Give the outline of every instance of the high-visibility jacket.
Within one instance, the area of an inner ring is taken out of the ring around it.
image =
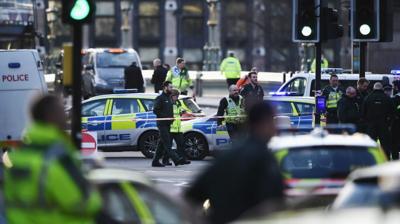
[[[321,61],[321,68],[327,68],[329,67],[329,63],[327,59],[325,58],[324,57]],[[316,71],[316,60],[314,59],[311,66],[311,72],[315,73]]]
[[[338,87],[335,92],[335,90],[330,86],[324,87],[323,94],[326,98],[326,107],[329,113],[330,110],[336,110],[337,108],[338,101],[340,100],[343,94],[343,91]]]
[[[182,132],[181,127],[181,117],[182,111],[183,111],[179,102],[180,101],[176,101],[173,105],[173,110],[174,118],[175,118],[172,124],[171,125],[170,132],[174,133],[178,133]]]
[[[243,97],[241,96],[239,96],[239,101],[238,106],[230,97],[226,97],[226,99],[228,103],[226,110],[226,116],[225,121],[226,123],[239,124],[244,122],[245,120],[244,114],[245,116],[245,114],[243,102]]]
[[[241,67],[240,63],[238,59],[234,57],[226,57],[222,62],[220,66],[220,70],[223,75],[224,75],[226,79],[233,79],[240,78]]]
[[[166,77],[166,81],[171,81],[174,88],[176,88],[182,92],[183,92],[187,91],[188,87],[194,86],[193,85],[192,81],[190,78],[187,69],[180,70],[177,66],[175,66],[169,71],[168,72]]]
[[[6,216],[9,224],[18,223],[94,223],[96,214],[101,208],[101,199],[98,192],[92,190],[80,172],[77,160],[72,156],[71,145],[66,138],[57,128],[50,125],[35,123],[28,131],[26,141],[24,146],[9,153],[8,155],[12,163],[12,167],[4,170],[4,193],[6,208]]]

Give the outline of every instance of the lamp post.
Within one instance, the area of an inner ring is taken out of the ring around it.
[[[121,47],[124,48],[130,48],[132,47],[131,34],[130,36],[131,30],[130,21],[130,17],[133,6],[132,1],[128,1],[124,0],[120,2],[122,3],[121,4],[122,19],[121,30],[122,35],[121,42]]]
[[[218,6],[219,0],[207,0],[208,7],[209,11],[209,17],[207,22],[208,30],[208,40],[204,47],[204,57],[203,70],[206,71],[213,71],[218,70],[220,59],[220,49],[218,37]]]

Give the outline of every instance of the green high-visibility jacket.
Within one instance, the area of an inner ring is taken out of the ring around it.
[[[325,58],[321,60],[321,69],[323,68],[327,68],[329,67],[329,63],[327,59],[325,59]],[[314,59],[311,66],[311,72],[315,73],[316,71],[316,60]]]
[[[241,68],[241,67],[240,63],[238,59],[234,57],[226,57],[222,62],[220,66],[220,70],[223,75],[224,75],[226,79],[233,79],[240,78]]]
[[[32,224],[39,223],[44,224],[49,223],[94,223],[95,216],[101,207],[101,199],[99,193],[91,188],[80,172],[79,163],[73,156],[73,146],[64,134],[55,127],[50,125],[36,123],[26,132],[25,145],[9,153],[9,157],[12,163],[12,167],[5,169],[4,176],[4,190],[6,209],[6,216],[9,224],[20,223],[28,223]]]
[[[181,127],[181,117],[182,109],[179,101],[178,101],[173,104],[173,109],[174,117],[175,119],[171,125],[170,130],[170,132],[174,133],[178,133],[182,132]]]
[[[187,69],[180,70],[177,66],[175,66],[169,71],[168,72],[166,77],[166,81],[171,81],[174,88],[176,88],[182,92],[188,91],[187,90],[188,88],[193,86],[192,80],[190,78]]]

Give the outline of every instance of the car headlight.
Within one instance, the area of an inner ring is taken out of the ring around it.
[[[107,83],[104,79],[100,78],[97,76],[96,75],[94,80],[96,84],[105,85],[107,85]]]

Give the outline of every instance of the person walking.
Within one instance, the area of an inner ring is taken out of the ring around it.
[[[342,98],[338,101],[338,105],[337,109],[338,113],[338,117],[339,123],[348,124],[352,124],[356,125],[357,129],[358,130],[361,117],[361,107],[358,103],[356,96],[357,95],[356,90],[354,87],[349,86],[346,90],[346,94],[342,96]]]
[[[23,139],[23,145],[7,154],[12,165],[4,170],[4,194],[7,220],[9,224],[20,223],[94,223],[101,209],[102,202],[99,193],[90,185],[81,172],[80,161],[74,156],[78,151],[74,146],[70,138],[64,131],[66,127],[66,118],[62,102],[56,96],[46,95],[34,101],[31,110],[31,115],[33,122],[27,129]]]
[[[337,104],[344,92],[339,85],[339,80],[337,75],[333,73],[330,77],[329,82],[330,84],[323,89],[322,94],[325,97],[326,101],[326,123],[329,124],[334,124],[338,123],[337,108]]]
[[[252,107],[248,114],[248,120],[249,134],[243,143],[234,146],[224,154],[216,158],[215,162],[201,173],[189,187],[185,193],[185,197],[189,202],[198,207],[202,207],[204,202],[208,200],[210,206],[206,214],[210,223],[227,223],[233,221],[248,211],[267,202],[271,202],[275,206],[282,200],[284,187],[283,180],[278,164],[271,151],[266,148],[270,138],[276,133],[276,128],[274,122],[274,109],[268,102],[260,102]]]
[[[251,72],[249,73],[250,79],[250,83],[246,84],[243,88],[240,93],[241,96],[243,96],[245,104],[245,110],[248,111],[252,105],[253,105],[259,102],[263,101],[264,93],[262,86],[258,84],[258,74],[255,72]]]
[[[176,62],[176,66],[172,67],[172,69],[168,71],[166,79],[166,81],[170,81],[172,84],[172,86],[180,91],[182,95],[187,95],[188,93],[188,89],[189,87],[192,91],[194,89],[192,81],[189,76],[188,70],[185,66],[185,60],[182,58],[177,58]],[[193,92],[193,98],[195,95],[194,90]]]
[[[384,93],[382,84],[379,82],[375,83],[373,88],[373,92],[365,98],[364,104],[362,110],[362,114],[367,124],[367,133],[371,138],[375,140],[379,139],[380,142],[389,160],[391,158],[392,150],[392,145],[391,136],[389,130],[390,123],[392,118],[394,114],[394,108],[393,103],[390,98]]]
[[[163,84],[163,92],[155,99],[154,108],[153,110],[159,120],[157,120],[157,126],[159,130],[160,140],[155,153],[152,163],[152,167],[164,167],[160,160],[166,153],[170,159],[171,158],[176,166],[185,164],[183,158],[179,157],[177,153],[172,150],[171,138],[170,133],[171,125],[173,121],[173,106],[172,101],[170,96],[172,88],[172,83],[169,81],[165,81]]]
[[[132,64],[126,68],[125,68],[124,72],[125,88],[126,89],[137,89],[139,93],[143,93],[144,91],[144,82],[142,72],[140,68],[141,67],[138,67],[136,62],[132,62]]]
[[[154,59],[153,63],[154,69],[153,74],[151,79],[151,83],[154,84],[154,89],[155,93],[160,93],[158,92],[162,91],[162,85],[166,78],[167,72],[168,74],[168,69],[165,68],[162,64],[160,59],[158,58],[156,59]]]
[[[370,82],[365,78],[360,78],[357,82],[357,90],[356,88],[357,93],[356,98],[357,102],[360,107],[360,111],[361,109],[365,99],[369,94],[370,93],[369,88],[369,86]],[[361,116],[359,124],[357,128],[359,132],[364,133],[366,133],[367,126],[365,121],[364,120]]]
[[[171,140],[171,144],[172,146],[172,141],[175,141],[177,148],[177,152],[180,157],[184,159],[183,163],[185,164],[189,164],[191,163],[186,157],[184,141],[182,128],[181,124],[182,120],[181,116],[185,113],[179,100],[178,100],[180,93],[178,89],[172,89],[171,94],[171,98],[173,105],[174,122],[171,125],[170,132]],[[169,161],[168,155],[164,155],[163,161],[163,165],[172,165]]]
[[[228,88],[232,85],[235,85],[238,81],[240,77],[241,71],[241,67],[240,62],[235,56],[234,52],[232,51],[231,50],[228,54],[228,57],[223,60],[220,65],[220,70],[223,76],[224,75],[225,76]]]
[[[225,120],[225,124],[230,138],[233,143],[237,143],[243,136],[242,134],[244,131],[245,115],[244,108],[243,97],[239,95],[239,91],[236,85],[231,85],[229,88],[229,96],[221,99],[219,105],[217,114],[218,118],[217,123],[219,127],[222,125],[223,120]],[[226,116],[224,119],[220,117]]]

